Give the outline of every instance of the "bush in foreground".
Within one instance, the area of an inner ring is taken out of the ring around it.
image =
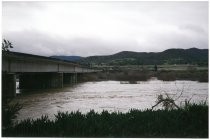
[[[94,112],[93,110],[84,115],[80,112],[67,112],[63,113],[59,112],[55,115],[55,120],[51,120],[46,116],[42,116],[41,118],[34,120],[28,119],[20,122],[9,128],[3,130],[3,136],[6,137],[148,137],[146,138],[153,137],[172,137],[170,138],[178,137],[185,138],[183,137],[196,138],[208,138],[208,105],[197,105],[193,104],[184,108],[169,110],[147,110],[143,111],[137,110],[131,110],[127,113],[116,112],[110,113],[108,111],[104,111],[101,113]]]

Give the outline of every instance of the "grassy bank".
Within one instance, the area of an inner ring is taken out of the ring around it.
[[[206,70],[189,70],[187,71],[160,71],[154,74],[159,80],[169,81],[178,80],[189,80],[203,82],[208,82],[208,71]]]
[[[81,114],[80,112],[62,113],[55,114],[56,120],[49,120],[47,116],[34,120],[30,120],[30,119],[22,121],[15,125],[6,129],[4,129],[2,133],[4,137],[148,137],[172,137],[170,138],[177,137],[185,138],[183,137],[194,138],[208,138],[208,105],[191,105],[177,110],[159,110],[155,111],[149,110],[142,111],[138,110],[132,110],[127,113],[108,113],[106,110],[99,114],[93,111],[86,114]]]
[[[156,77],[160,80],[168,81],[181,80],[189,80],[203,82],[208,82],[208,70],[166,70],[160,70],[156,72],[155,71],[139,70],[111,70],[113,71],[108,71],[100,72],[96,74],[90,74],[86,76],[82,77],[84,78],[83,81],[88,81],[92,80],[95,81],[108,80],[127,81],[145,81],[151,78],[152,77]]]

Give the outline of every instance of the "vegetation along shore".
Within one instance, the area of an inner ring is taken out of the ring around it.
[[[139,110],[131,110],[127,113],[115,112],[109,113],[108,111],[104,111],[100,113],[94,112],[94,109],[86,114],[82,114],[80,111],[74,112],[58,112],[55,116],[55,120],[50,120],[47,116],[43,116],[37,119],[27,119],[4,128],[2,132],[3,137],[120,137],[139,137],[143,138],[145,137],[150,138],[154,137],[185,138],[208,138],[208,107],[205,103],[198,105],[194,104],[188,105],[182,108],[169,110],[168,109],[160,110],[154,110],[148,109],[143,111]]]

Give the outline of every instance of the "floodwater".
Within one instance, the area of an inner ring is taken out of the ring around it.
[[[127,82],[113,81],[87,82],[78,84],[73,86],[69,86],[62,89],[47,90],[37,91],[23,92],[17,96],[14,100],[14,102],[18,102],[23,105],[23,108],[19,111],[19,115],[17,116],[17,120],[20,120],[28,118],[32,118],[34,119],[42,116],[43,115],[48,115],[52,120],[55,114],[59,111],[67,111],[69,112],[78,110],[83,113],[89,112],[92,108],[93,109],[98,112],[100,112],[104,110],[108,110],[110,112],[116,111],[125,112],[129,111],[131,109],[139,109],[144,110],[148,108],[149,110],[156,103],[157,95],[166,93],[174,99],[179,98],[175,101],[177,105],[183,105],[185,99],[190,100],[191,103],[199,103],[203,101],[208,101],[208,83],[202,83],[194,81],[164,81],[158,80],[154,78],[148,81],[143,82],[139,81],[135,84]],[[161,107],[160,105],[157,109]],[[180,94],[182,94],[180,98]]]

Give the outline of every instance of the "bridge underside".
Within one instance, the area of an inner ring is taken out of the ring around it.
[[[2,73],[2,92],[4,97],[12,97],[16,96],[16,78],[18,74],[19,80],[19,89],[44,89],[57,88],[61,88],[66,84],[75,84],[80,81],[83,74],[81,73],[56,73],[52,72],[50,73],[18,73],[20,74],[12,73]]]
[[[6,52],[2,53],[2,94],[3,96],[7,96],[14,97],[16,94],[16,76],[19,80],[19,85],[20,89],[37,89],[58,88],[62,88],[64,84],[70,84],[77,83],[77,81],[81,79],[80,78],[82,74],[97,72],[97,70],[94,70],[84,66],[67,61],[41,56],[34,55],[15,52]]]

